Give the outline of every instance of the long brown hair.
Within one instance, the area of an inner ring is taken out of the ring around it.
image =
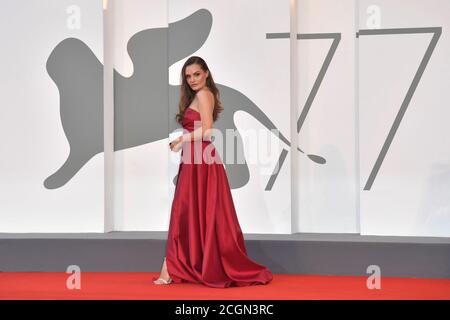
[[[208,76],[205,84],[210,90],[213,93],[214,97],[213,122],[215,122],[218,118],[219,113],[223,112],[223,108],[220,99],[220,93],[216,86],[211,73],[205,61],[201,57],[197,56],[192,56],[187,59],[182,68],[181,73],[180,99],[179,104],[179,111],[176,115],[177,122],[181,124],[184,117],[185,110],[189,107],[195,97],[196,91],[191,88],[187,82],[185,74],[185,71],[188,65],[198,64],[204,72],[208,71]]]

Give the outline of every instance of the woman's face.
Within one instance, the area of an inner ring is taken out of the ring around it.
[[[192,65],[187,66],[185,70],[185,77],[188,84],[194,91],[198,91],[203,88],[206,84],[206,80],[208,76],[208,71],[203,71],[200,65],[196,64],[192,64]]]

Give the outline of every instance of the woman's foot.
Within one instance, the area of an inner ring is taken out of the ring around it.
[[[154,284],[160,285],[164,285],[169,284],[172,282],[172,279],[171,279],[167,269],[166,258],[164,258],[164,260],[162,268],[160,275],[158,279],[154,281]]]
[[[159,278],[153,282],[155,283],[153,284],[160,285],[167,285],[171,283],[172,281],[172,279],[170,278],[167,280],[162,279],[164,278]]]

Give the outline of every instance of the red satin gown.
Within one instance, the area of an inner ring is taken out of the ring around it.
[[[182,149],[181,159],[171,212],[170,222],[166,247],[166,262],[168,272],[174,283],[192,282],[219,288],[266,284],[272,280],[273,276],[270,270],[266,267],[256,263],[248,257],[243,236],[236,213],[230,188],[223,162],[211,141],[197,141],[197,149],[193,146],[196,142],[192,141],[185,143]],[[190,132],[194,131],[194,121],[198,121],[196,125],[200,124],[201,118],[199,112],[193,109],[187,108],[182,123],[184,129]],[[200,150],[201,163],[194,163],[194,156]],[[185,148],[186,144],[191,145],[193,151],[187,153]],[[205,157],[206,161],[201,158],[205,148],[209,148]],[[210,161],[213,156],[216,162]],[[183,152],[189,155],[183,157]]]

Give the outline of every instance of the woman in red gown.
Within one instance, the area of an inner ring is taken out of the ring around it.
[[[237,217],[229,184],[223,163],[210,139],[213,122],[217,120],[218,115],[223,109],[219,99],[219,93],[204,59],[193,55],[184,64],[181,74],[181,95],[177,120],[182,124],[185,134],[170,143],[171,150],[176,152],[182,150],[177,182],[171,209],[171,213],[165,257],[159,279],[154,279],[154,284],[184,283],[182,282],[200,283],[212,287],[223,288],[227,287],[266,284],[272,280],[273,276],[269,269],[251,260],[247,255],[244,239]]]

